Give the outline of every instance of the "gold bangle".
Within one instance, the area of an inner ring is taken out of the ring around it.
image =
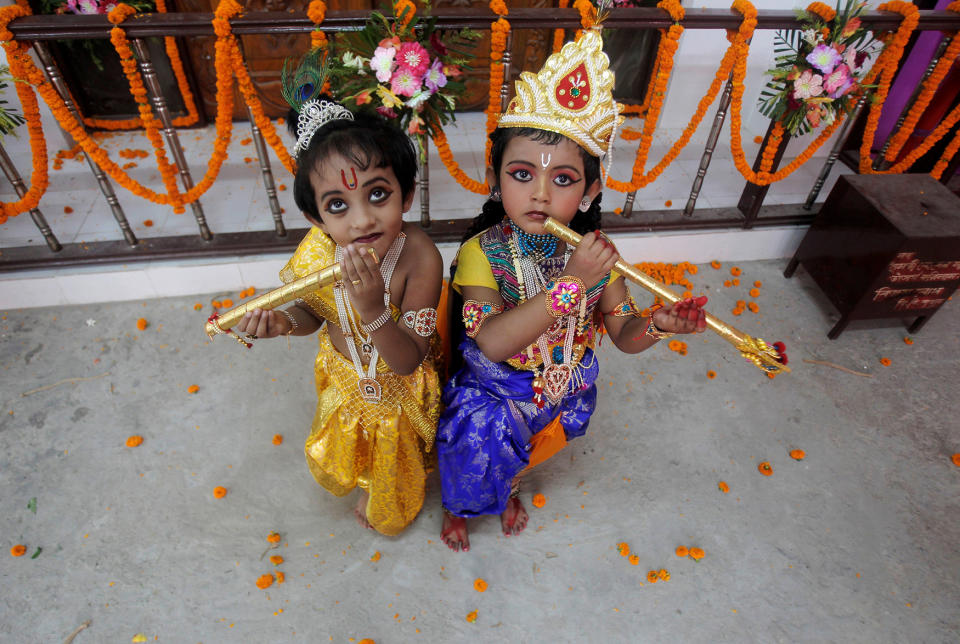
[[[633,298],[628,294],[626,298],[619,303],[610,311],[604,313],[604,315],[611,315],[615,317],[643,317],[640,312]]]
[[[299,326],[299,324],[293,315],[288,310],[278,309],[277,313],[284,316],[287,319],[291,326],[290,330],[284,335],[290,336]]]
[[[657,340],[673,337],[677,333],[663,331],[656,326],[653,320],[653,315],[652,312],[648,320],[648,324],[645,331],[645,334]]]

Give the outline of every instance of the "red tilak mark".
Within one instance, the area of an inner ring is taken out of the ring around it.
[[[355,170],[353,167],[350,168],[353,179],[352,178],[352,182],[348,181],[344,170],[341,170],[341,175],[343,184],[348,190],[352,190],[356,189],[358,185],[358,181]]]

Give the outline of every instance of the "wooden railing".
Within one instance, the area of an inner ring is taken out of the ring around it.
[[[47,242],[47,247],[4,248],[0,260],[0,271],[94,263],[126,262],[181,257],[205,257],[281,251],[296,247],[306,229],[286,231],[280,218],[275,196],[270,201],[275,223],[274,231],[214,234],[205,227],[201,203],[191,204],[200,225],[200,235],[135,239],[108,178],[89,158],[90,167],[124,235],[123,241],[61,245],[37,208],[29,213]],[[643,211],[642,215],[631,213],[632,195],[628,195],[623,217],[605,212],[604,229],[613,233],[622,232],[691,229],[720,229],[807,224],[812,218],[810,210],[824,179],[839,158],[849,118],[805,204],[762,207],[766,188],[746,182],[738,208],[695,209],[695,203],[729,104],[729,87],[723,92],[702,156],[700,167],[684,210]],[[196,13],[146,14],[124,22],[123,28],[137,51],[151,101],[164,124],[165,133],[185,183],[191,181],[188,168],[176,152],[179,147],[158,85],[149,81],[153,69],[145,48],[140,45],[144,38],[174,35],[185,38],[213,35],[212,14]],[[48,78],[70,107],[71,98],[46,46],[46,41],[88,38],[109,38],[111,26],[105,15],[46,15],[19,18],[8,25],[18,42],[32,42]],[[316,26],[305,15],[282,12],[249,12],[230,21],[234,35],[310,33]],[[576,9],[546,9],[518,8],[509,10],[510,29],[579,29],[580,17]],[[666,13],[653,7],[615,10],[604,25],[612,29],[666,29],[673,23]],[[681,25],[688,30],[738,29],[743,17],[731,10],[689,8]],[[486,30],[497,16],[481,9],[446,9],[433,11],[439,27]],[[367,20],[368,11],[328,11],[321,28],[328,33],[361,29]],[[960,31],[960,13],[921,10],[918,30]],[[458,241],[469,220],[425,220],[434,241]],[[798,26],[793,11],[766,10],[758,12],[756,29],[789,29]],[[901,19],[898,13],[870,12],[864,16],[863,27],[880,31],[895,30]],[[273,186],[272,172],[261,134],[251,122],[266,188]],[[19,192],[24,184],[6,154],[1,155],[0,166]],[[952,177],[960,162],[957,158],[943,176]]]

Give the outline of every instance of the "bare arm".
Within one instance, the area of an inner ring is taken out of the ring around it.
[[[442,260],[439,252],[426,235],[410,234],[404,254],[413,260],[404,272],[403,294],[399,306],[401,312],[416,311],[426,308],[436,309],[442,286]],[[413,373],[422,362],[429,349],[430,338],[421,336],[403,322],[390,319],[370,335],[382,358],[395,374],[406,375]],[[384,312],[383,295],[383,283],[378,266],[369,253],[358,253],[355,249],[346,251],[344,258],[344,281],[348,289],[353,289],[353,280],[361,280],[363,293],[349,293],[363,324],[370,324]],[[394,290],[400,285],[395,282],[390,285]]]

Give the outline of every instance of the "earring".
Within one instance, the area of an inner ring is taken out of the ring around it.
[[[592,204],[592,200],[586,197],[581,200],[578,209],[582,212],[587,212]]]
[[[492,189],[489,195],[490,200],[496,202],[501,202],[502,197],[501,196],[501,191],[498,187],[494,187],[496,188]]]

